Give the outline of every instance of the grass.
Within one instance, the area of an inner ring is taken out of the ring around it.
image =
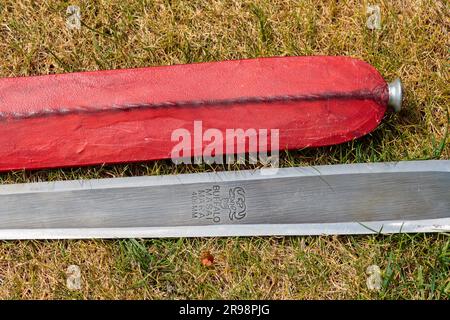
[[[364,138],[337,146],[288,152],[282,155],[281,166],[289,166],[421,159],[449,159],[448,29],[449,25],[448,4],[443,1],[375,1],[382,10],[382,30],[366,29],[365,5],[357,1],[263,1],[214,0],[192,1],[48,1],[4,0],[0,5],[0,75],[6,77],[116,68],[134,67],[282,55],[346,55],[360,58],[374,65],[386,79],[402,78],[406,91],[403,111],[396,115],[388,113],[379,128]],[[291,237],[84,241],[16,241],[0,242],[0,299],[132,299],[153,298],[304,299],[446,299],[450,297],[449,234],[405,234],[388,236]],[[7,173],[0,174],[0,182],[4,183],[181,173],[244,168],[249,166],[176,166],[166,160],[139,164]],[[65,270],[69,264],[80,264],[83,280],[82,291],[69,291],[65,284]],[[379,292],[368,291],[365,269],[372,264],[380,265],[384,285]],[[65,28],[66,9],[71,3],[81,6],[82,28],[78,32]],[[209,251],[216,258],[213,267],[205,267],[199,262],[203,251]]]

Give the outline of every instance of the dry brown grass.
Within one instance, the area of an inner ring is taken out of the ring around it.
[[[371,1],[380,5],[382,13],[382,30],[372,32],[366,28],[365,4],[355,1],[240,1],[236,0],[168,1],[51,1],[3,0],[0,5],[0,75],[6,77],[101,69],[133,67],[279,55],[347,55],[361,58],[374,65],[387,80],[400,75],[406,89],[405,109],[398,115],[388,114],[380,127],[367,137],[343,145],[288,153],[282,156],[282,166],[419,159],[449,159],[450,149],[446,139],[449,121],[448,58],[449,7],[444,1]],[[188,240],[44,241],[0,242],[0,298],[112,299],[151,298],[356,298],[360,299],[375,298],[448,298],[450,293],[448,235],[391,236],[195,239]],[[13,183],[31,181],[145,175],[227,169],[222,167],[174,166],[167,161],[140,164],[0,174],[0,183]],[[365,286],[365,268],[377,263],[383,271],[383,290],[371,293]],[[83,277],[83,290],[72,292],[65,287],[65,270],[69,264],[80,264]],[[80,31],[70,31],[65,27],[66,9],[70,3],[81,6],[83,26]],[[198,258],[205,249],[216,257],[212,269],[202,266]]]
[[[450,283],[448,272],[449,255],[448,248],[448,237],[419,235],[413,236],[398,235],[390,237],[313,237],[208,239],[93,241],[6,242],[0,245],[0,276],[2,284],[0,288],[0,297],[11,299],[69,299],[76,298],[99,299],[187,299],[191,298],[218,299],[355,299],[388,298],[439,299],[448,298]],[[379,292],[369,291],[366,286],[366,267],[376,263],[383,271],[383,289]],[[80,265],[82,273],[82,290],[70,291],[65,286],[65,269],[72,264]],[[213,267],[206,267],[200,263],[201,252],[209,250],[214,257]]]

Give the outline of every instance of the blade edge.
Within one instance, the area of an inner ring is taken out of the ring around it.
[[[408,233],[438,233],[450,231],[450,217],[440,219],[434,219],[403,221],[353,222],[337,223],[299,224],[271,224],[249,225],[223,225],[167,227],[123,228],[100,228],[60,229],[10,229],[0,230],[0,239],[7,240],[20,240],[43,239],[55,240],[62,239],[109,239],[142,238],[215,237],[254,236],[303,236],[326,235],[358,235]]]

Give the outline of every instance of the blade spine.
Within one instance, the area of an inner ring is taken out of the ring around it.
[[[198,183],[231,182],[248,181],[266,179],[278,179],[294,177],[319,177],[333,175],[342,175],[397,172],[450,172],[450,160],[423,160],[419,161],[410,161],[388,162],[343,164],[302,167],[294,167],[278,168],[276,174],[263,174],[265,169],[234,171],[204,172],[184,174],[110,178],[100,179],[74,180],[43,182],[35,182],[29,183],[0,185],[0,196],[3,194],[11,194],[32,193],[76,191],[94,189],[106,189],[136,187],[147,187],[161,185],[167,186],[174,185]]]

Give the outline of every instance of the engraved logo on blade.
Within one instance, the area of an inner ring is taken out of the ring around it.
[[[206,221],[213,223],[219,223],[224,221],[223,219],[231,221],[241,220],[241,219],[245,218],[247,208],[246,204],[245,191],[243,187],[223,188],[218,185],[214,185],[209,188],[198,190],[192,193],[191,197],[192,201],[192,218],[194,219]]]
[[[245,191],[242,187],[236,187],[229,190],[229,198],[222,199],[222,207],[229,210],[229,216],[230,220],[238,220],[242,219],[246,216],[246,212]]]

